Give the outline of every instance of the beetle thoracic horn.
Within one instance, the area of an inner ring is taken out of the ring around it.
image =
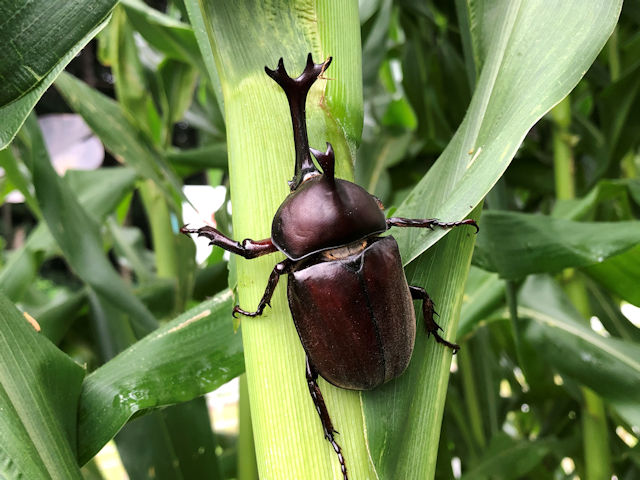
[[[322,169],[324,176],[330,183],[334,184],[335,161],[334,152],[331,144],[328,142],[326,143],[327,147],[326,152],[324,152],[311,148],[310,149],[311,152],[318,161]]]

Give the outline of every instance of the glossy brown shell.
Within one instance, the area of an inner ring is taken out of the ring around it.
[[[313,364],[324,379],[341,388],[359,390],[372,389],[400,375],[406,369],[412,354],[415,339],[416,325],[412,299],[404,273],[396,241],[390,236],[372,239],[372,243],[361,253],[345,259],[314,263],[290,274],[288,278],[288,298],[295,325],[304,348]]]
[[[338,179],[329,182],[322,174],[308,180],[286,198],[274,216],[272,227],[272,243],[289,258],[293,260],[298,260],[317,252],[342,246],[387,230],[385,217],[374,197],[361,187],[349,181]]]

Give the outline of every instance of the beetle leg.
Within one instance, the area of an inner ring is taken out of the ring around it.
[[[194,233],[200,236],[207,237],[210,241],[210,245],[214,245],[235,254],[240,255],[245,258],[252,259],[267,254],[273,253],[277,251],[270,238],[262,240],[256,241],[250,239],[246,239],[241,242],[238,242],[227,237],[213,227],[205,226],[198,229],[190,229],[185,225],[180,229],[181,233],[186,234]]]
[[[325,403],[317,382],[318,372],[312,364],[307,355],[306,360],[306,375],[309,391],[321,421],[325,437],[331,444],[338,457],[340,464],[344,480],[348,480],[347,471],[345,461],[340,448],[334,437],[334,433],[338,433],[333,426]]]
[[[437,342],[442,344],[452,349],[454,355],[461,348],[458,344],[451,343],[444,339],[439,335],[438,331],[443,329],[435,322],[434,317],[435,311],[433,302],[427,293],[423,288],[415,286],[409,286],[412,297],[415,300],[422,300],[422,307],[425,324],[427,330],[427,334],[433,334]]]
[[[427,228],[432,230],[435,226],[443,228],[451,228],[463,225],[470,225],[476,228],[476,234],[480,230],[474,219],[467,219],[455,222],[441,222],[436,219],[412,219],[396,217],[391,217],[386,220],[388,229],[394,226],[399,227],[408,227]]]
[[[233,308],[233,315],[235,318],[237,313],[241,314],[245,316],[254,317],[262,315],[264,309],[268,304],[270,307],[270,301],[278,283],[280,275],[291,272],[291,267],[295,264],[291,260],[286,259],[279,263],[276,264],[269,277],[265,291],[256,311],[254,312],[249,312],[242,309],[237,305]]]

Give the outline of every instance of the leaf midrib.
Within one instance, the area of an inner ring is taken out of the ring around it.
[[[538,321],[544,322],[551,326],[562,330],[584,340],[610,355],[636,371],[640,372],[640,362],[636,362],[631,358],[619,352],[603,341],[594,332],[593,336],[589,335],[581,329],[574,326],[567,322],[559,322],[552,316],[543,312],[526,307],[519,306],[518,311],[524,315]]]

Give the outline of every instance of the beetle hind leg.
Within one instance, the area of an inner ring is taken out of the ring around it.
[[[442,344],[449,348],[453,351],[453,354],[457,353],[460,348],[458,344],[451,343],[441,337],[438,331],[443,329],[434,321],[434,315],[438,315],[435,311],[433,302],[427,293],[423,288],[415,286],[409,286],[412,297],[415,300],[422,300],[422,308],[425,325],[428,335],[433,334],[433,335],[437,342]]]
[[[306,374],[307,382],[310,394],[317,412],[320,418],[325,437],[331,444],[339,460],[343,476],[343,480],[348,480],[347,470],[344,458],[340,447],[333,436],[338,433],[334,428],[332,423],[325,403],[317,382],[318,372],[312,364],[307,355],[306,360]]]

